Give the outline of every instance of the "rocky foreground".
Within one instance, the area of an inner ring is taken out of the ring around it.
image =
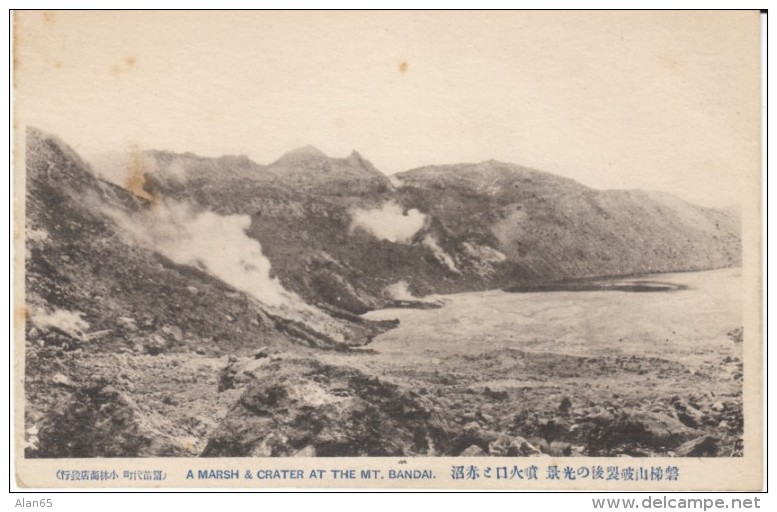
[[[403,363],[379,370],[371,367],[372,353],[331,353],[321,361],[321,355],[264,348],[249,356],[216,358],[198,354],[142,352],[98,353],[48,344],[45,337],[28,343],[27,457],[266,456],[538,456],[544,454],[559,456],[738,456],[742,454],[742,362],[737,358],[726,358],[702,371],[691,372],[681,364],[659,359],[632,357],[576,357],[502,350],[475,356],[453,356],[435,364]],[[493,384],[507,374],[521,379],[523,383]],[[668,383],[656,389],[655,381]]]

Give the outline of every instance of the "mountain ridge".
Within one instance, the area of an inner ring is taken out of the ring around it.
[[[735,266],[742,262],[738,216],[715,208],[699,207],[667,193],[632,190],[596,190],[569,178],[515,164],[497,161],[425,166],[386,177],[356,151],[346,158],[332,159],[313,147],[303,147],[267,166],[255,165],[250,172],[225,159],[205,159],[185,169],[183,174],[194,177],[181,184],[162,175],[157,186],[160,194],[188,201],[222,213],[251,215],[250,236],[259,240],[281,282],[310,302],[334,305],[356,313],[393,304],[390,290],[406,288],[416,296],[496,288],[525,282],[706,269]],[[405,234],[379,232],[410,224],[406,215],[417,211],[417,232]],[[360,222],[375,222],[386,218],[372,227]]]
[[[430,164],[388,174],[376,167],[355,148],[347,157],[331,157],[311,144],[307,144],[288,151],[272,162],[265,164],[259,163],[245,154],[226,154],[219,156],[206,156],[190,151],[179,152],[161,149],[141,150],[140,154],[160,161],[162,168],[148,169],[152,173],[164,173],[171,163],[177,159],[185,159],[199,164],[190,164],[185,167],[197,174],[191,178],[206,177],[198,166],[214,168],[221,166],[228,166],[230,173],[218,174],[219,178],[257,179],[283,178],[282,170],[284,165],[290,164],[299,165],[309,161],[316,163],[327,161],[338,161],[364,166],[370,174],[388,178],[394,186],[401,186],[404,181],[410,182],[426,178],[425,174],[450,174],[453,180],[457,173],[468,173],[472,175],[503,172],[519,178],[542,177],[600,192],[640,192],[651,195],[660,196],[664,195],[700,208],[715,210],[738,210],[736,205],[711,206],[697,204],[665,190],[634,188],[610,188],[600,189],[585,184],[573,178],[514,163],[492,158],[476,162]],[[110,151],[91,155],[87,158],[78,157],[97,173],[113,166],[114,172],[107,173],[106,179],[121,185],[121,179],[111,179],[115,175],[116,162],[124,163],[126,168],[127,152]],[[252,174],[243,173],[244,168],[251,169]],[[113,164],[107,164],[107,160],[114,160]],[[324,168],[331,167],[323,163]]]

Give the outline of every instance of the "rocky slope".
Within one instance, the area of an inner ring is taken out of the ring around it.
[[[261,290],[243,286],[231,284],[209,260],[209,246],[199,255],[197,241],[181,236],[190,224],[210,219],[217,228],[229,227],[236,219],[201,212],[178,216],[175,205],[148,189],[142,197],[95,178],[88,165],[63,142],[31,128],[27,133],[26,171],[25,282],[26,419],[37,440],[31,456],[138,455],[161,452],[145,445],[143,439],[158,439],[147,432],[168,432],[158,396],[140,402],[133,399],[127,362],[144,356],[166,360],[157,378],[178,381],[181,373],[176,366],[194,354],[210,360],[221,355],[247,353],[266,346],[302,350],[306,347],[341,350],[368,343],[372,337],[395,324],[391,322],[371,322],[341,311],[330,312],[311,307],[251,266],[261,264],[262,254],[252,245],[247,254],[257,261],[245,262],[247,277],[260,279]],[[112,430],[101,431],[95,426],[105,424],[105,413],[126,423],[134,433],[120,443]],[[61,430],[79,425],[91,436],[79,443]],[[123,354],[122,364],[115,368],[99,363]],[[191,449],[168,448],[163,453],[190,453]],[[175,250],[183,247],[195,252],[183,258]],[[103,449],[95,436],[101,436],[113,447]],[[263,301],[262,290],[271,290],[270,299]]]
[[[726,211],[697,207],[668,194],[621,190],[601,191],[590,189],[571,180],[510,164],[488,161],[481,164],[425,167],[398,175],[409,204],[428,204],[429,212],[443,224],[454,254],[462,253],[461,247],[466,243],[491,246],[505,255],[504,265],[509,268],[507,277],[515,279],[556,280],[595,276],[708,269],[739,265],[741,260],[740,231],[737,218]]]
[[[189,243],[174,230],[187,231],[186,223],[194,222],[209,212],[195,212],[192,218],[177,215],[162,197],[152,192],[147,200],[93,177],[86,164],[65,145],[53,138],[31,130],[28,136],[27,171],[27,303],[33,307],[68,309],[76,305],[93,331],[112,330],[111,343],[128,342],[134,336],[156,333],[172,338],[171,343],[208,351],[261,346],[275,340],[334,347],[339,343],[361,345],[383,328],[344,313],[337,318],[309,307],[291,295],[282,298],[289,303],[272,303],[241,292],[243,288],[231,286],[213,269],[199,261],[181,265],[169,245]],[[145,224],[161,224],[172,222],[161,235]],[[276,286],[281,295],[284,291],[268,278],[265,288]],[[222,218],[214,216],[216,227],[229,227],[218,222]],[[193,258],[208,258],[207,250]],[[246,274],[250,277],[264,278],[261,274]],[[224,349],[213,348],[224,343]]]
[[[433,404],[416,393],[349,367],[326,365],[309,358],[275,358],[250,361],[247,369],[245,364],[235,373],[250,376],[243,392],[209,440],[202,456],[395,456],[421,454],[434,454],[447,437],[446,426]]]

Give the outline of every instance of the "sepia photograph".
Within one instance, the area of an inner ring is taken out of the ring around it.
[[[13,12],[15,245],[14,370],[16,480],[23,487],[235,486],[486,488],[758,489],[762,479],[761,158],[761,23],[756,11],[40,11]]]

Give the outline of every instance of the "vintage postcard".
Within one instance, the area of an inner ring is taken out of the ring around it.
[[[390,488],[543,490],[759,490],[763,484],[761,245],[761,31],[758,11],[18,11],[13,14],[15,296],[14,300],[14,478],[23,488]]]

